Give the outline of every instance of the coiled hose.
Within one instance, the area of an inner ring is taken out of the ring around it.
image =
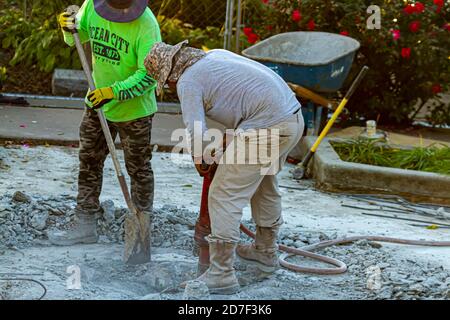
[[[396,238],[377,236],[356,236],[352,237],[324,241],[303,247],[301,249],[289,247],[284,245],[279,245],[279,250],[284,252],[280,257],[280,265],[292,271],[303,273],[306,273],[322,275],[335,275],[345,273],[348,269],[346,264],[339,260],[312,252],[311,251],[317,250],[332,246],[352,243],[361,240],[393,243],[407,245],[442,247],[450,247],[450,241],[435,241],[413,240],[408,240]],[[285,261],[291,256],[300,256],[310,258],[336,267],[334,268],[315,268],[305,267]],[[241,223],[240,230],[253,239],[255,239],[255,234],[242,224]]]
[[[339,260],[312,252],[312,251],[321,249],[332,246],[352,243],[361,240],[393,243],[407,245],[443,247],[450,247],[450,241],[434,241],[412,240],[408,240],[396,238],[377,236],[355,236],[351,237],[325,241],[303,247],[301,249],[289,247],[284,245],[279,245],[279,250],[285,252],[279,257],[280,265],[292,271],[304,273],[323,275],[336,275],[345,273],[348,268],[346,264]],[[210,166],[203,164],[201,165],[196,165],[196,169],[204,179],[202,195],[202,206],[200,216],[208,215],[207,210],[207,196],[209,191],[209,187],[214,177],[217,165]],[[334,268],[317,268],[305,267],[288,262],[287,259],[293,256],[300,256],[310,258],[334,266]],[[241,231],[251,238],[255,240],[255,234],[242,224],[240,226]],[[224,146],[226,145],[224,140]]]
[[[47,293],[47,289],[45,285],[41,282],[40,281],[28,278],[0,278],[0,281],[7,281],[11,282],[16,281],[31,282],[39,285],[42,289],[42,293],[37,300],[41,300],[45,297]]]

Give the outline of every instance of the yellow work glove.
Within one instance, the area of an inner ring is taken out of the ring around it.
[[[76,28],[75,21],[75,16],[74,16],[70,13],[66,12],[62,12],[58,17],[58,22],[63,30],[67,32],[71,32],[72,30]]]
[[[90,102],[92,103],[93,107],[93,109],[97,109],[100,108],[113,99],[114,99],[114,94],[111,87],[103,87],[105,88],[100,88],[93,91],[89,93],[87,97]]]

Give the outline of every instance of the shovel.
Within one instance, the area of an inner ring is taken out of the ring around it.
[[[101,125],[113,162],[119,183],[129,211],[125,220],[125,245],[124,260],[127,264],[134,265],[147,263],[151,261],[150,243],[151,239],[150,234],[150,217],[137,209],[131,198],[129,190],[118,159],[113,138],[112,137],[104,113],[100,107],[97,112]],[[75,28],[69,31],[73,34],[75,43],[84,72],[87,78],[90,90],[92,91],[96,89],[92,75],[80,39],[77,29]],[[78,11],[79,7],[74,5],[67,8],[66,11],[70,13],[74,16]]]
[[[353,82],[350,88],[346,94],[342,101],[332,116],[316,141],[300,164],[298,164],[296,168],[293,172],[293,178],[296,180],[302,180],[305,176],[306,171],[309,163],[315,154],[318,148],[323,140],[328,134],[338,117],[342,112],[350,99],[368,72],[370,67],[364,66],[358,75]]]

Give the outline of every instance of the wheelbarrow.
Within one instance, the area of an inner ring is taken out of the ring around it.
[[[317,93],[332,93],[341,89],[348,75],[356,53],[360,46],[359,42],[349,37],[331,33],[319,32],[291,32],[273,36],[243,51],[242,54],[246,57],[259,62],[267,66],[276,72],[287,82],[296,84]]]
[[[273,36],[243,51],[242,54],[246,57],[259,62],[270,68],[283,78],[297,95],[308,102],[306,106],[302,111],[307,127],[307,135],[317,135],[324,124],[323,119],[324,108],[335,109],[336,105],[326,97],[322,95],[336,92],[341,89],[348,76],[356,53],[360,46],[359,42],[349,37],[331,33],[321,32],[291,32]]]

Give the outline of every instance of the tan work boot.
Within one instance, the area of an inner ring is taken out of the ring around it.
[[[252,264],[262,271],[268,273],[272,273],[279,269],[279,260],[276,253],[278,248],[277,243],[278,227],[267,228],[257,226],[256,232],[255,243],[243,245],[238,245],[236,251],[237,254],[241,259],[247,263]]]
[[[76,212],[75,220],[72,223],[67,230],[58,230],[58,229],[49,231],[47,235],[50,242],[55,245],[62,246],[69,246],[77,244],[90,244],[98,242],[97,225],[97,221],[98,219],[95,214],[85,214],[78,212]]]
[[[233,268],[236,246],[237,244],[223,241],[210,241],[209,245],[210,261],[210,266],[206,272],[195,280],[204,282],[207,286],[211,294],[231,295],[236,293],[239,291],[240,287],[239,283],[236,277],[234,267]],[[180,286],[185,287],[187,283],[184,283]]]

